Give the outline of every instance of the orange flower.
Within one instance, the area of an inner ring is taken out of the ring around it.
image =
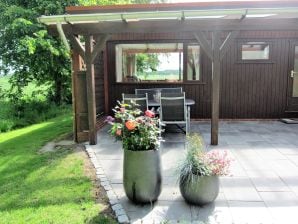
[[[146,110],[145,113],[146,116],[152,118],[155,116],[155,113],[150,110]]]
[[[135,129],[136,127],[136,122],[132,120],[128,120],[125,124],[125,125],[127,128],[127,129],[131,131]]]
[[[117,136],[121,136],[122,132],[121,129],[117,129],[116,134]]]

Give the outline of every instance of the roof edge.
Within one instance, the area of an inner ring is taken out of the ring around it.
[[[196,2],[174,3],[168,3],[146,4],[137,4],[115,5],[109,5],[97,6],[99,5],[91,6],[70,6],[66,7],[66,13],[70,14],[91,13],[99,12],[103,13],[114,12],[122,12],[151,11],[153,10],[158,11],[178,10],[191,9],[217,9],[240,8],[249,8],[272,7],[276,7],[281,6],[285,7],[298,6],[298,0],[282,0],[284,1],[276,0],[251,0],[249,1],[230,1],[222,2],[224,1],[212,2],[208,1],[204,2]]]

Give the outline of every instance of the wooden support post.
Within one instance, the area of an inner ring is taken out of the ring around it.
[[[77,73],[80,69],[80,57],[78,53],[76,51],[72,50],[71,54],[72,60],[72,75],[71,73],[72,79],[72,98],[73,116],[73,137],[75,142],[78,142],[77,133],[77,119],[76,102],[75,92],[76,90],[75,77]]]
[[[202,31],[197,31],[194,35],[198,42],[209,58],[212,62],[212,97],[211,128],[211,145],[217,145],[218,143],[219,116],[220,102],[219,103],[220,97],[220,78],[221,60],[227,52],[233,41],[239,33],[239,31],[234,31],[230,32],[223,43],[221,45],[221,40],[220,31],[213,31],[212,36],[212,47],[206,36]]]
[[[220,45],[221,47],[220,38],[220,34],[218,31],[214,31],[212,35],[212,49],[213,53],[212,72],[212,106],[211,127],[211,145],[218,145],[218,141],[219,111],[220,88],[220,69],[221,65],[220,60]]]
[[[95,86],[94,69],[94,65],[92,61],[93,41],[93,36],[86,35],[85,38],[85,57],[86,71],[87,89],[87,93],[88,113],[89,135],[89,142],[92,146],[93,145],[97,144],[96,122],[96,109],[95,90]]]
[[[109,86],[108,69],[108,63],[107,59],[108,61],[107,48],[104,52],[104,58],[103,56],[104,64],[104,91],[105,107],[105,113],[108,114],[110,109],[109,104]]]

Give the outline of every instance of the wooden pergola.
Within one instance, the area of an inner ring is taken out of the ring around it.
[[[220,83],[220,73],[221,61],[224,55],[228,53],[229,46],[241,31],[272,31],[277,30],[298,31],[298,2],[290,1],[285,2],[294,2],[296,7],[292,6],[284,8],[271,8],[229,9],[195,10],[167,11],[163,12],[157,11],[136,12],[132,13],[123,11],[122,13],[116,12],[87,13],[70,15],[52,16],[41,17],[40,21],[48,25],[49,30],[54,34],[59,34],[63,41],[68,46],[67,38],[71,43],[73,78],[73,85],[76,85],[75,77],[81,69],[83,59],[85,64],[87,93],[86,94],[87,103],[88,133],[75,139],[79,141],[88,137],[90,144],[97,144],[96,125],[94,62],[97,56],[106,47],[106,42],[111,35],[125,33],[175,33],[186,32],[191,33],[208,56],[212,62],[212,92],[211,133],[211,144],[217,146],[218,142]],[[74,123],[74,128],[76,134],[77,132],[78,121],[76,118],[77,108],[84,106],[77,103],[77,99],[74,96],[73,100],[75,116]],[[262,14],[269,14],[272,16],[261,18],[247,18],[250,13],[255,15]],[[82,44],[79,38],[84,36],[85,44]],[[84,11],[89,10],[85,6]],[[225,15],[225,17],[220,17],[220,15]],[[217,17],[211,19],[210,16]]]

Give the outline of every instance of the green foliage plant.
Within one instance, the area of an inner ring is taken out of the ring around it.
[[[186,146],[187,150],[186,157],[182,164],[180,168],[180,174],[179,178],[181,183],[192,182],[196,178],[202,176],[221,176],[228,175],[232,159],[231,158],[226,150],[221,151],[217,150],[205,151],[202,137],[198,133],[194,133],[187,136],[187,141]]]
[[[141,73],[148,71],[157,71],[157,68],[160,63],[160,59],[159,61],[158,56],[160,54],[154,53],[140,53],[136,54],[136,59],[137,71]]]
[[[158,149],[160,144],[159,135],[160,131],[158,126],[159,122],[159,119],[155,117],[155,113],[150,110],[145,111],[144,115],[142,115],[143,112],[137,108],[133,102],[130,104],[126,104],[118,102],[118,104],[113,110],[116,116],[112,117],[110,116],[105,120],[111,125],[110,134],[118,140],[122,141],[124,150],[141,151],[150,150],[154,150]]]

